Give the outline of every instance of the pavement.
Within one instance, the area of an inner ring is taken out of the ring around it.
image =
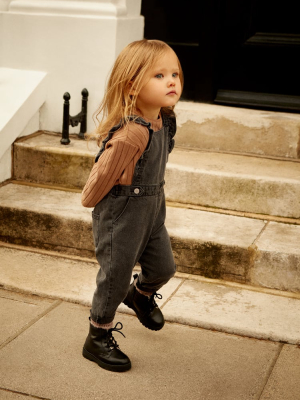
[[[167,321],[164,327],[160,332],[153,332],[143,327],[129,309],[122,305],[118,310],[115,321],[122,321],[125,337],[116,333],[115,337],[121,348],[131,359],[133,369],[124,373],[115,373],[104,370],[82,357],[81,352],[88,329],[89,308],[98,267],[94,261],[77,257],[65,257],[49,252],[1,244],[0,249],[0,305],[1,319],[0,342],[0,399],[17,400],[43,399],[48,400],[114,399],[215,400],[300,400],[300,294],[265,289],[178,273],[160,292],[164,298],[158,301]]]

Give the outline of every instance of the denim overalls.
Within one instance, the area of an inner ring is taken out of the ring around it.
[[[146,148],[136,165],[131,186],[116,185],[111,190],[96,206],[93,211],[93,233],[97,259],[101,267],[96,278],[97,287],[92,302],[91,317],[95,322],[103,324],[112,322],[117,308],[126,296],[129,288],[133,268],[138,261],[141,266],[141,273],[139,277],[139,287],[146,292],[155,292],[165,284],[174,275],[176,267],[172,252],[169,236],[164,223],[166,212],[164,189],[164,177],[168,155],[174,147],[174,137],[176,130],[176,122],[174,114],[168,115],[162,114],[163,126],[159,131],[153,132],[151,125],[139,117],[133,122],[146,126],[149,130],[149,140]],[[100,150],[96,158],[96,163],[103,152],[106,144],[120,127],[120,124],[111,129],[107,137],[103,142]]]

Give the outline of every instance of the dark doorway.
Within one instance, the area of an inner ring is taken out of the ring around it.
[[[176,51],[183,67],[185,78],[185,86],[182,98],[187,100],[247,107],[272,109],[290,111],[300,111],[300,87],[299,70],[300,30],[296,2],[289,0],[282,2],[267,0],[202,0],[181,2],[180,7],[170,0],[143,0],[142,5],[142,13],[145,17],[145,38],[154,38],[164,40]]]

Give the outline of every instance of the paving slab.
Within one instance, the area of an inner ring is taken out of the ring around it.
[[[229,287],[224,285],[186,280],[163,308],[164,315],[167,320],[214,330],[227,332],[245,336],[249,336],[260,339],[264,339],[285,342],[293,344],[300,344],[300,299],[289,298],[242,289],[242,287]]]
[[[166,197],[169,201],[193,204],[246,212],[294,218],[300,218],[300,205],[299,201],[300,193],[300,162],[276,160],[238,155],[194,151],[182,149],[175,149],[170,155],[166,175]]]
[[[0,388],[0,400],[33,400],[37,398],[33,398],[33,397],[26,394],[20,394],[5,390],[4,390]]]
[[[261,400],[299,400],[300,396],[300,378],[299,380],[300,372],[300,348],[289,345],[285,345],[282,350],[260,399]]]
[[[273,222],[269,222],[262,234],[255,244],[257,250],[255,254],[253,267],[250,271],[250,281],[255,285],[296,292],[300,292],[300,226]]]
[[[48,299],[38,298],[36,296],[26,295],[0,289],[0,301],[1,319],[0,342],[0,346],[11,337],[13,337],[17,332],[21,330],[32,321],[50,307],[53,301]]]
[[[244,338],[167,323],[161,332],[153,332],[145,329],[134,316],[116,315],[123,322],[126,339],[120,335],[114,334],[122,350],[128,354],[132,362],[132,369],[125,373],[114,373],[104,370],[82,357],[81,352],[88,328],[88,308],[72,304],[62,303],[6,346],[0,350],[0,387],[53,400],[80,400],[104,398],[109,399],[140,399],[141,393],[144,399],[171,399],[248,400],[258,398],[268,377],[270,368],[276,360],[280,344]],[[135,390],[138,381],[139,390]]]
[[[91,306],[91,302],[94,291],[96,287],[96,277],[99,267],[97,262],[79,260],[15,249],[0,246],[0,257],[1,261],[0,270],[0,285],[3,287],[50,298],[65,300]],[[182,282],[182,278],[173,278],[158,292],[163,295],[162,299],[157,299],[157,303],[161,306],[163,306]],[[122,304],[117,311],[133,314],[133,312],[126,306]],[[137,267],[133,270],[133,274],[138,272],[141,268]]]

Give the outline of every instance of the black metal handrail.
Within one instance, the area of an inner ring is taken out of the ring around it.
[[[76,127],[80,122],[80,131],[78,135],[79,139],[84,139],[84,135],[87,129],[87,109],[88,95],[89,95],[88,91],[85,87],[81,92],[82,98],[82,109],[78,114],[74,116],[70,116],[69,112],[70,108],[70,104],[69,100],[72,98],[68,92],[64,93],[63,97],[64,101],[63,108],[63,116],[62,135],[61,144],[67,145],[70,143],[69,134],[69,126]]]

